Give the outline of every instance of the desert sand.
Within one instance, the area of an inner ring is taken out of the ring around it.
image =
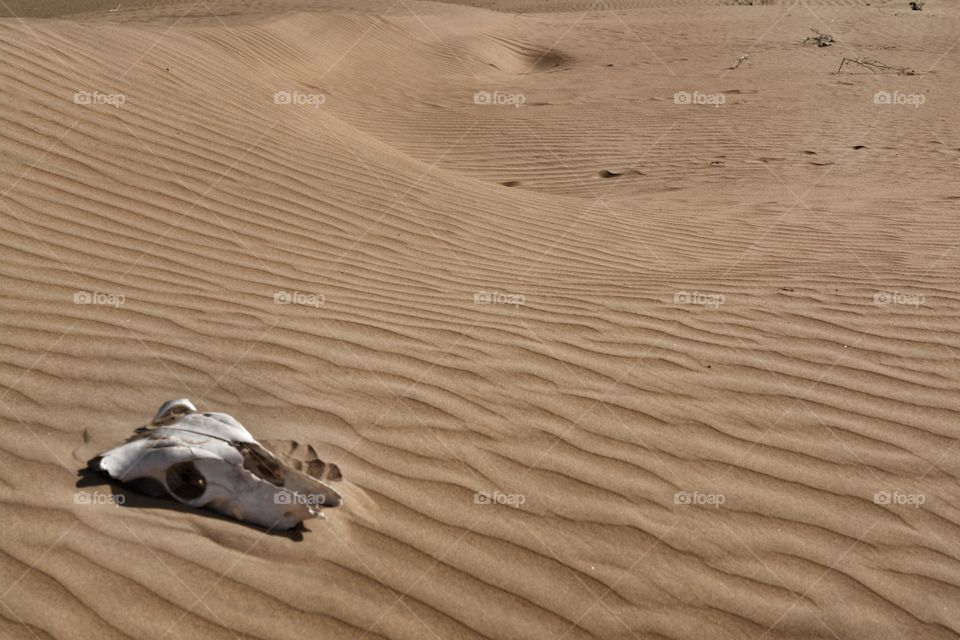
[[[901,0],[778,0],[753,6],[716,0],[512,0],[451,3],[359,0],[5,0],[0,3],[0,638],[262,638],[810,639],[957,638],[960,633],[960,470],[958,219],[960,6],[937,0],[914,12]],[[229,412],[260,440],[303,465],[340,469],[343,505],[295,533],[270,531],[79,477],[89,457],[116,445],[172,398],[190,398],[201,411]],[[875,60],[916,73],[851,65],[836,73],[843,57]],[[837,38],[830,48],[802,44],[813,28]]]

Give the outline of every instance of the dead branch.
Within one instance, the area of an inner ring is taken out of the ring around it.
[[[803,40],[802,44],[812,43],[819,47],[824,47],[831,46],[836,40],[832,35],[824,34],[815,29],[810,29],[814,32],[815,36],[810,36]]]
[[[728,67],[728,69],[733,70],[737,69],[741,64],[747,60],[749,56],[746,54],[740,56],[737,60],[732,66]]]
[[[914,75],[917,73],[912,69],[907,67],[893,66],[874,60],[862,58],[854,58],[844,57],[835,73],[840,74],[846,63],[855,64],[866,68],[875,73],[896,73],[900,75]]]

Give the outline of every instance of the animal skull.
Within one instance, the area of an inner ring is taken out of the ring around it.
[[[140,427],[129,440],[90,461],[91,468],[155,496],[169,495],[179,502],[197,508],[207,508],[231,517],[267,528],[288,529],[311,517],[324,517],[319,509],[337,507],[342,503],[341,496],[326,484],[285,464],[256,441],[242,425],[231,416],[223,413],[199,413],[189,399],[165,401],[149,425]]]

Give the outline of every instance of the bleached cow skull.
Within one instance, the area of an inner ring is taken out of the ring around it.
[[[288,529],[311,517],[323,517],[320,509],[336,507],[341,504],[341,496],[326,484],[285,464],[257,442],[243,426],[231,416],[223,413],[199,413],[189,399],[165,401],[150,424],[136,429],[133,438],[90,461],[90,467],[153,496],[168,495],[183,504],[199,508],[207,508],[237,519],[267,528]]]

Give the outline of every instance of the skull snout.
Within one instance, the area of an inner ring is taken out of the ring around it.
[[[323,498],[322,502],[319,506],[323,508],[334,508],[340,506],[342,503],[342,498],[340,494],[332,489],[327,489],[323,494]]]

